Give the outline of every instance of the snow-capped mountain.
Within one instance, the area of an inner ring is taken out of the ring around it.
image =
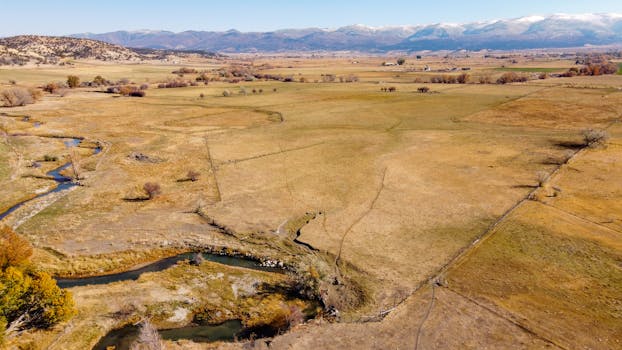
[[[85,33],[72,36],[77,37],[95,39],[130,47],[203,50],[230,52],[327,50],[325,51],[352,50],[372,52],[380,52],[390,50],[414,50],[467,49],[471,50],[488,49],[512,49],[562,47],[574,47],[588,45],[601,45],[622,43],[622,14],[555,14],[547,16],[531,16],[511,19],[461,24],[440,23],[427,25],[417,25],[373,27],[358,24],[334,29],[311,28],[301,29],[287,29],[270,32],[242,32],[231,30],[223,32],[187,31],[177,33],[156,30],[122,31],[100,34]]]

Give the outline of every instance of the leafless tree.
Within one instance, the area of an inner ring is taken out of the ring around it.
[[[609,137],[609,136],[606,130],[598,129],[590,129],[582,130],[582,134],[584,141],[585,145],[589,147],[594,147],[601,146],[605,145]]]
[[[149,199],[152,199],[156,196],[161,193],[161,189],[159,184],[157,183],[152,182],[148,182],[143,185],[143,189],[147,195]]]
[[[163,350],[164,348],[162,341],[159,334],[157,330],[149,320],[146,320],[142,322],[137,340],[131,345],[130,350]]]
[[[0,102],[1,106],[8,107],[23,106],[27,104],[31,104],[35,102],[35,98],[31,92],[27,89],[19,87],[13,87],[0,91]]]
[[[70,159],[73,175],[74,180],[80,180],[81,178],[81,174],[80,176],[81,171],[80,166],[80,157],[78,153],[75,149],[72,149],[70,153]]]
[[[536,174],[536,179],[538,183],[538,186],[541,187],[545,184],[548,179],[549,176],[547,172],[543,171],[538,171]]]
[[[199,179],[200,173],[196,171],[192,170],[189,170],[186,176],[187,176],[187,179],[194,182],[195,181],[196,181]]]

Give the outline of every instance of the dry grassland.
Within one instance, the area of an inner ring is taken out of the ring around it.
[[[28,208],[5,219],[38,248],[37,261],[44,269],[61,274],[87,274],[118,270],[133,261],[145,261],[190,247],[223,246],[284,259],[322,262],[322,275],[362,290],[363,304],[341,303],[341,323],[311,322],[273,340],[272,348],[525,348],[580,348],[609,349],[621,347],[622,207],[619,118],[622,111],[622,77],[550,79],[510,85],[456,85],[428,84],[434,93],[421,94],[412,79],[424,73],[399,72],[405,67],[380,67],[381,58],[361,58],[357,64],[345,59],[283,59],[267,72],[307,77],[310,83],[249,82],[170,89],[149,89],[145,98],[116,97],[80,88],[64,97],[47,96],[39,103],[9,111],[43,123],[37,129],[12,117],[11,131],[39,135],[76,135],[103,146],[101,154],[90,156],[87,149],[81,149],[82,186],[66,193],[45,208]],[[36,159],[51,152],[65,158],[69,151],[60,140],[16,135],[0,145],[0,209],[34,195],[38,189],[53,185],[52,181],[22,176],[29,170],[17,159]],[[0,80],[15,79],[21,83],[38,84],[77,73],[87,80],[96,75],[154,82],[171,76],[172,66],[76,64],[75,68],[0,70]],[[41,338],[61,336],[63,346],[77,342],[75,335],[94,324],[89,344],[115,325],[101,315],[113,311],[93,304],[102,296],[120,298],[129,283],[75,289],[80,317]],[[537,187],[536,172],[555,172],[567,152],[579,150],[581,129],[610,127],[612,138],[607,148],[583,150],[559,169],[532,202],[524,199]],[[279,235],[280,227],[300,227],[298,240],[320,251],[294,248]],[[149,201],[124,201],[137,196],[145,182],[159,182],[162,194]],[[359,83],[313,83],[325,73],[359,75]],[[163,288],[156,281],[174,272],[158,272],[140,287],[150,295]],[[500,74],[490,62],[453,62],[473,66],[476,74]],[[519,62],[518,67],[567,67],[568,61],[539,63]],[[196,209],[236,233],[228,236],[195,213]],[[197,286],[179,278],[177,287],[195,294]],[[190,169],[200,173],[199,181],[180,181]],[[263,90],[261,94],[238,95],[240,88]],[[397,84],[397,93],[380,92],[388,84]],[[19,220],[34,210],[41,210],[27,220]],[[234,92],[232,97],[221,96],[224,89]],[[241,344],[220,344],[227,349]],[[557,196],[546,197],[552,187]],[[432,64],[425,60],[411,65]]]

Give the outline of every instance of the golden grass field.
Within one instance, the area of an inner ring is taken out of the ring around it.
[[[343,287],[325,287],[340,311],[340,322],[312,321],[274,339],[270,348],[368,348],[372,349],[509,348],[613,349],[622,347],[622,182],[621,148],[622,76],[559,78],[504,85],[479,84],[415,84],[413,79],[434,73],[409,72],[426,64],[473,66],[472,76],[500,73],[496,62],[483,59],[445,62],[440,58],[409,62],[405,67],[381,67],[382,58],[337,59],[278,59],[267,72],[306,77],[309,83],[253,82],[236,83],[212,82],[206,86],[169,89],[150,88],[144,98],[119,97],[86,88],[72,90],[66,96],[48,95],[34,105],[0,110],[10,133],[84,137],[83,147],[78,148],[83,184],[41,205],[35,200],[3,220],[34,244],[36,265],[60,275],[87,275],[120,270],[194,247],[224,247],[279,259],[316,264],[325,280],[338,279]],[[136,282],[72,288],[80,315],[50,331],[28,334],[24,339],[49,349],[87,348],[119,323],[111,314],[131,303],[146,308],[165,301],[167,313],[181,297],[167,283],[198,297],[202,288],[211,288],[227,295],[229,289],[177,275],[182,266],[148,275]],[[39,176],[61,164],[70,151],[60,139],[10,135],[0,146],[0,208],[6,208],[54,184]],[[17,80],[19,85],[34,86],[75,74],[87,81],[100,74],[110,80],[128,78],[136,83],[165,81],[178,66],[153,64],[130,65],[78,62],[72,67],[0,68],[0,81]],[[607,147],[580,149],[582,129],[607,128],[611,137]],[[274,278],[254,272],[244,278],[230,268],[208,264],[197,279],[221,271],[233,278],[270,282]],[[145,182],[159,182],[163,194],[149,201],[134,202],[122,200],[137,194]],[[244,343],[194,344],[187,342],[166,344],[168,348],[240,348]],[[280,227],[300,228],[298,239],[319,251],[298,247],[279,235]],[[314,83],[325,73],[360,76],[357,83]],[[570,61],[522,62],[515,65],[527,69],[571,67]],[[26,168],[25,163],[50,153],[59,157],[57,162],[45,162],[41,169]],[[207,224],[196,209],[235,232],[229,236]],[[188,66],[207,70],[228,63],[224,61],[188,62]],[[190,169],[201,173],[198,182],[179,182]],[[536,172],[553,174],[545,186],[538,190]],[[148,155],[154,162],[142,162],[129,157],[133,152]],[[263,90],[262,94],[238,94],[240,88]],[[24,114],[41,123],[38,128],[20,119]],[[577,152],[566,165],[559,161],[568,151]],[[92,156],[89,146],[102,145],[102,153]],[[101,305],[102,298],[115,298],[115,305]],[[386,86],[397,86],[395,93],[380,92]],[[356,297],[339,297],[339,293],[356,293]],[[223,90],[234,92],[232,97],[222,97]],[[425,85],[433,93],[417,93]],[[142,293],[126,293],[136,287]]]

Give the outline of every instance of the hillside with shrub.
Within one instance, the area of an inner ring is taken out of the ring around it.
[[[95,59],[105,61],[140,61],[146,57],[131,49],[116,45],[95,40],[63,37],[59,37],[26,35],[3,38],[0,38],[0,65],[22,65],[30,63],[41,64],[58,64],[64,59]]]

